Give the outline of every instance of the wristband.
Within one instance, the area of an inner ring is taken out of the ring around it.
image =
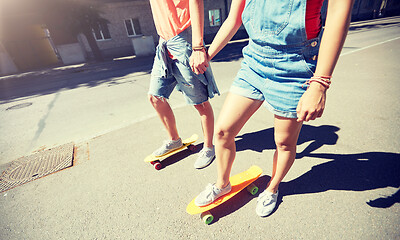
[[[204,46],[196,46],[191,49],[194,51],[201,51],[206,50],[206,47]]]

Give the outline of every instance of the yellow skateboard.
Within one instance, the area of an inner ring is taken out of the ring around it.
[[[186,209],[187,213],[192,215],[196,214],[201,213],[201,219],[207,224],[211,224],[214,219],[213,215],[210,212],[210,210],[222,204],[227,201],[233,197],[243,189],[247,187],[247,191],[251,194],[254,195],[258,192],[258,188],[253,182],[258,179],[258,178],[262,173],[262,169],[257,166],[253,166],[245,171],[231,177],[230,176],[230,181],[232,188],[230,193],[224,195],[217,199],[212,203],[208,205],[201,207],[196,206],[193,199],[189,204]]]
[[[196,151],[196,146],[192,144],[199,139],[197,134],[193,134],[190,138],[185,139],[182,143],[183,143],[182,147],[181,147],[170,152],[161,156],[155,156],[152,154],[148,155],[144,160],[145,162],[149,162],[153,165],[156,170],[160,170],[163,166],[162,167],[161,161],[187,148],[192,152]]]

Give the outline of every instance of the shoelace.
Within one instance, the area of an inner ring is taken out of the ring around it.
[[[207,157],[207,153],[208,151],[203,149],[203,150],[200,151],[200,157]]]
[[[262,201],[262,203],[264,206],[271,202],[273,199],[272,195],[265,193],[267,192],[263,192],[259,195],[259,199],[258,197],[257,202]]]
[[[164,140],[163,142],[163,146],[168,147],[168,146],[170,143],[170,141],[168,140]]]
[[[209,197],[210,197],[213,202],[215,200],[215,196],[218,194],[215,190],[218,188],[214,186],[216,185],[210,184],[207,185],[207,191],[210,193],[206,196]]]
[[[167,148],[173,144],[174,142],[175,141],[168,140],[164,140],[164,141],[163,145]]]

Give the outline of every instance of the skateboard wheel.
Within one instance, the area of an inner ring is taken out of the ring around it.
[[[159,162],[154,164],[154,168],[157,170],[160,170],[162,168],[162,164]]]
[[[257,194],[258,190],[258,187],[253,183],[251,184],[247,187],[247,191],[252,195],[253,195],[253,196]]]
[[[195,152],[196,150],[196,146],[191,144],[191,146],[190,144],[187,148],[192,152]]]
[[[160,161],[151,161],[153,162],[149,162],[152,164],[156,170],[160,170],[162,167],[162,163],[161,165]]]
[[[201,218],[204,223],[208,225],[211,224],[214,219],[213,215],[208,211],[205,212],[204,211],[201,215]]]

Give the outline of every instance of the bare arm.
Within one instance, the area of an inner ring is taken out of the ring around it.
[[[329,0],[325,29],[321,42],[317,64],[315,74],[317,76],[331,76],[335,67],[347,35],[351,17],[351,11],[354,0]],[[300,100],[297,108],[298,120],[299,122],[313,120],[319,117],[321,117],[325,106],[326,96],[326,88],[317,82],[312,82],[309,87]]]
[[[325,29],[322,39],[318,59],[315,75],[326,75],[330,76],[333,72],[346,38],[351,18],[351,11],[353,4],[354,0],[331,0],[328,4],[328,9],[326,22]]]
[[[227,18],[222,25],[215,37],[211,45],[208,50],[209,60],[210,60],[229,42],[240,27],[242,23],[241,16],[245,6],[245,0],[233,0],[231,6],[229,14]]]
[[[195,46],[202,46],[203,44],[204,21],[204,4],[203,0],[190,0],[189,3],[189,7],[190,17],[192,28],[192,45]]]
[[[204,4],[203,0],[189,0],[189,8],[192,30],[192,47],[195,48],[203,45],[204,39],[203,40],[204,24]],[[206,68],[208,67],[207,54],[205,50],[193,51],[190,60],[190,64],[194,73],[201,74],[205,72]]]

